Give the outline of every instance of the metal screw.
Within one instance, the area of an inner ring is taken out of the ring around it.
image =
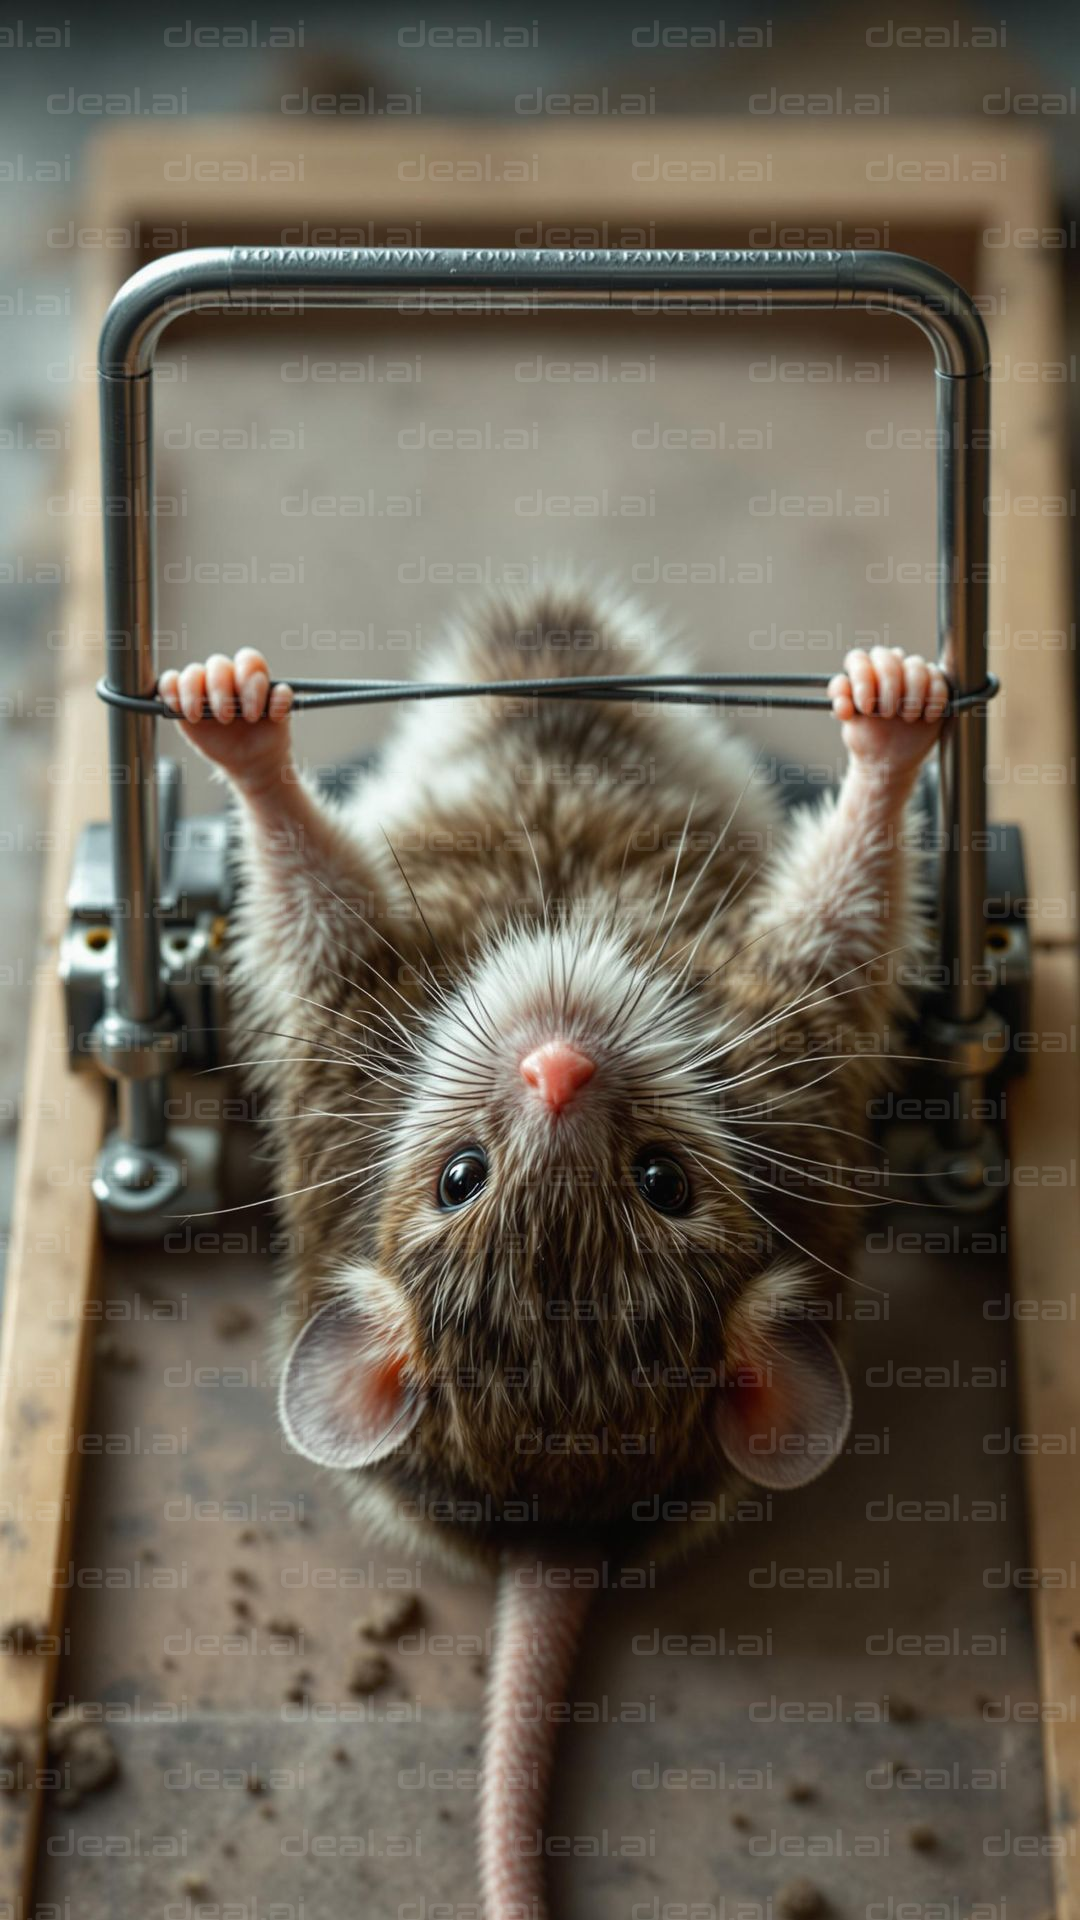
[[[128,1191],[147,1191],[153,1186],[157,1177],[157,1171],[154,1161],[146,1155],[130,1149],[117,1154],[108,1167],[107,1174],[109,1181]]]

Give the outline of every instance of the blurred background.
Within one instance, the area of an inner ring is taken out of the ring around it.
[[[657,358],[629,416],[623,386],[550,385],[521,374],[528,343],[463,326],[453,354],[413,334],[368,341],[406,369],[400,382],[369,384],[343,422],[340,386],[289,380],[278,340],[229,347],[218,334],[167,347],[193,356],[183,385],[161,382],[161,488],[182,503],[180,520],[162,528],[162,645],[181,657],[258,638],[279,662],[303,652],[310,671],[378,672],[382,650],[415,651],[478,569],[564,557],[625,577],[711,647],[718,619],[715,590],[693,580],[695,554],[720,547],[731,587],[721,611],[734,648],[791,624],[821,633],[834,654],[854,628],[924,644],[931,590],[867,589],[865,564],[876,530],[746,510],[783,481],[795,493],[843,483],[877,505],[906,551],[926,554],[933,530],[926,464],[868,446],[881,422],[880,390],[855,387],[839,409],[830,387],[793,386],[764,406],[751,369],[761,341],[727,335],[723,375],[699,339]],[[865,97],[872,120],[958,115],[985,130],[1020,123],[1053,143],[1062,232],[1050,242],[1067,278],[1070,354],[1080,353],[1074,224],[1080,217],[1080,13],[1065,4],[983,9],[908,0],[887,7],[774,5],[733,14],[682,7],[484,5],[474,14],[432,2],[419,8],[307,6],[229,23],[219,11],[112,10],[10,19],[0,30],[0,317],[0,510],[3,598],[0,656],[0,826],[6,846],[0,960],[0,1237],[7,1233],[26,1009],[34,956],[56,650],[49,640],[71,564],[64,472],[71,442],[80,269],[87,252],[114,242],[78,226],[87,142],[125,118],[177,126],[200,115],[277,115],[294,127],[320,93],[349,99],[356,133],[394,97],[411,102],[402,140],[421,146],[425,116],[526,124],[595,118],[597,142],[620,96],[643,96],[646,114],[822,124]],[[890,417],[932,426],[923,355],[890,332]],[[306,561],[292,581],[228,582],[230,560],[267,546]],[[312,517],[310,499],[375,486],[399,515]],[[364,742],[355,719],[339,716],[319,733],[318,756],[332,758]],[[630,352],[617,327],[592,338],[578,325],[558,351]],[[677,569],[654,547],[658,499],[668,530],[679,528]],[[1075,449],[1080,401],[1074,378],[1053,395],[1069,412]],[[560,518],[560,488],[606,506]],[[711,461],[694,459],[691,436],[703,426],[714,435]],[[471,431],[496,436],[482,459],[467,450]],[[718,434],[740,449],[738,465],[716,460]],[[611,502],[643,501],[638,529]],[[423,490],[423,543],[407,503]],[[423,353],[422,405],[407,369]],[[779,324],[768,350],[786,352]]]

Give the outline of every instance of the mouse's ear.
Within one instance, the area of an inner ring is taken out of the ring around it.
[[[774,1315],[752,1341],[736,1340],[714,1410],[714,1430],[725,1457],[736,1470],[756,1485],[779,1491],[805,1486],[831,1466],[843,1449],[852,1421],[852,1398],[847,1374],[832,1342],[814,1321],[792,1315]]]
[[[288,1354],[279,1389],[279,1417],[287,1437],[297,1451],[317,1464],[338,1468],[356,1468],[376,1463],[398,1449],[419,1421],[426,1397],[411,1367],[411,1344],[403,1330],[369,1304],[334,1301],[317,1312],[301,1331]]]

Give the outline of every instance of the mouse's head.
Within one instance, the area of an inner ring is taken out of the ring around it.
[[[399,1067],[400,1106],[381,1124],[375,1259],[343,1266],[335,1296],[296,1341],[283,1379],[282,1412],[289,1436],[310,1457],[348,1468],[394,1458],[397,1476],[534,1504],[536,1517],[556,1526],[616,1519],[642,1491],[723,1478],[726,1464],[765,1486],[795,1486],[817,1476],[843,1446],[851,1410],[846,1380],[833,1348],[804,1312],[808,1274],[775,1252],[719,1095],[720,1020],[714,996],[605,918],[580,911],[557,923],[503,933],[451,984],[433,986],[422,1025],[412,1030]]]

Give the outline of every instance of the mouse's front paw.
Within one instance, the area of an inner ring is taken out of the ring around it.
[[[917,655],[906,655],[903,650],[880,647],[868,652],[857,648],[846,656],[844,668],[828,684],[834,714],[842,721],[844,742],[853,758],[891,770],[917,765],[936,741],[948,703],[949,685],[941,668]]]
[[[253,648],[242,648],[233,659],[221,654],[211,655],[205,664],[194,662],[179,671],[171,669],[161,675],[158,686],[159,696],[180,721],[184,734],[203,755],[244,787],[276,775],[290,758],[289,728],[285,723],[295,698],[287,683],[271,684],[269,670],[263,655]]]

